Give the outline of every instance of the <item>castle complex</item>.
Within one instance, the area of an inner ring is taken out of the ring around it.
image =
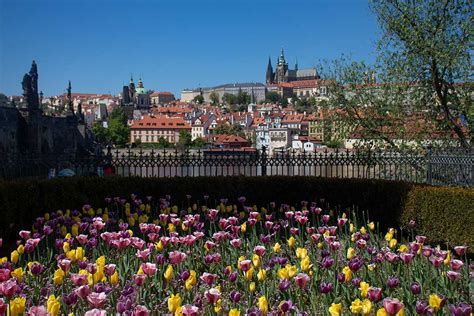
[[[315,68],[299,69],[297,62],[295,65],[295,69],[289,69],[287,62],[285,61],[284,52],[282,48],[279,58],[277,59],[275,72],[271,64],[271,60],[269,57],[266,73],[266,83],[267,85],[284,83],[287,82],[309,80],[313,80],[320,79]]]

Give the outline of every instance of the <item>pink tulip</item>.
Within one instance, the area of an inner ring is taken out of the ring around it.
[[[188,246],[193,246],[197,239],[194,235],[187,235],[181,239],[182,243]]]
[[[47,309],[43,306],[33,306],[28,310],[27,315],[30,316],[48,316],[48,312]],[[2,315],[1,311],[0,314],[1,315]]]
[[[31,232],[30,231],[22,230],[19,233],[20,237],[25,240],[29,239],[31,235]]]
[[[259,256],[263,256],[264,255],[266,250],[264,246],[262,246],[258,245],[260,246],[255,246],[253,251],[255,251],[253,252]]]
[[[131,237],[131,243],[132,247],[136,248],[137,249],[142,250],[145,244],[145,241],[140,238],[136,237]]]
[[[230,242],[231,245],[235,248],[239,248],[241,247],[242,243],[241,239],[232,239]]]
[[[438,257],[434,256],[430,258],[431,261],[434,267],[438,268],[443,265],[444,259],[439,257]]]
[[[216,219],[219,212],[217,209],[209,209],[208,212],[208,218],[212,221],[214,221]]]
[[[402,302],[395,298],[387,298],[383,300],[383,305],[386,312],[390,315],[396,315],[404,306]]]
[[[199,311],[199,308],[193,305],[187,304],[183,306],[182,307],[181,312],[183,316],[197,316]]]
[[[310,236],[313,241],[315,242],[319,242],[320,239],[322,235],[320,234],[313,234]]]
[[[461,278],[461,274],[459,272],[451,271],[447,271],[447,273],[446,273],[449,280],[454,281],[459,280]]]
[[[148,263],[143,263],[142,262],[141,267],[143,271],[147,276],[151,276],[155,274],[157,270],[156,264],[147,262]]]
[[[367,242],[363,239],[360,239],[356,241],[356,244],[357,248],[362,249],[364,249],[366,246]]]
[[[3,245],[3,238],[0,238],[0,249]]]
[[[82,234],[77,236],[76,235],[76,239],[81,245],[85,245],[88,241],[87,235]]]
[[[149,260],[148,259],[151,253],[151,251],[150,249],[146,249],[144,250],[137,250],[136,257],[143,261]]]
[[[3,282],[9,279],[10,279],[10,275],[11,271],[8,269],[3,269],[5,268],[1,269],[0,270],[0,282]]]
[[[425,244],[423,243],[428,239],[426,238],[428,237],[424,236],[417,235],[415,238],[417,242],[417,243],[421,244]]]
[[[348,218],[338,218],[337,222],[339,226],[344,226],[348,220],[346,219]]]
[[[143,235],[144,234],[148,231],[149,224],[145,223],[140,223],[139,226],[140,231]]]
[[[8,307],[8,304],[6,304],[3,298],[0,298],[0,315],[6,315]]]
[[[136,316],[148,316],[150,312],[149,311],[146,307],[141,305],[137,305],[135,308],[133,315]]]
[[[85,299],[90,293],[90,287],[87,285],[83,285],[78,288],[74,290],[77,296],[78,296],[83,299]]]
[[[218,301],[220,297],[220,293],[218,289],[214,288],[210,288],[212,289],[206,291],[205,294],[205,295],[207,299],[210,304],[214,304]]]
[[[200,278],[202,281],[208,285],[212,285],[215,281],[217,279],[217,275],[216,274],[212,274],[205,272],[204,272]]]
[[[107,299],[107,297],[105,293],[103,292],[98,293],[96,292],[92,292],[94,293],[90,293],[87,297],[87,300],[91,306],[92,306],[95,308],[99,308],[104,305]]]
[[[184,253],[179,251],[173,251],[169,253],[169,259],[171,264],[179,264],[185,261],[187,257],[188,256]]]
[[[64,272],[68,272],[70,270],[71,266],[71,261],[67,259],[63,259],[58,262],[58,265]]]
[[[385,255],[385,259],[391,263],[394,263],[397,259],[398,261],[398,255],[396,254],[391,252],[387,252]]]
[[[300,273],[295,276],[295,281],[299,288],[304,289],[309,281],[310,281],[310,277],[306,274],[304,273]]]
[[[73,284],[77,286],[84,285],[88,283],[88,276],[85,274],[71,274],[71,277],[70,277]]]
[[[209,250],[213,249],[216,245],[217,244],[213,242],[208,240],[208,241],[205,242],[205,247]]]
[[[405,264],[409,264],[412,260],[414,257],[414,255],[410,253],[400,253],[400,255],[399,255],[401,259]]]
[[[454,247],[454,250],[458,256],[462,256],[466,253],[467,249],[467,246],[458,246]]]
[[[108,264],[104,266],[104,271],[107,276],[109,276],[113,275],[116,269],[116,265],[114,264]]]
[[[83,315],[88,316],[106,316],[107,314],[108,313],[104,310],[96,309],[91,310],[88,311]]]
[[[249,270],[251,265],[251,260],[243,260],[239,262],[239,266],[240,270],[244,271],[245,272]]]
[[[430,257],[433,253],[433,249],[430,247],[424,247],[423,246],[422,251],[423,256],[428,257]]]
[[[133,274],[133,279],[134,283],[138,286],[142,286],[143,285],[146,278],[146,275],[142,274],[135,274],[134,276]]]
[[[17,284],[16,279],[11,278],[11,279],[8,280],[4,282],[0,283],[0,294],[8,298],[12,297],[15,293],[17,288]]]
[[[453,261],[452,259],[450,263],[451,269],[452,269],[456,271],[460,270],[463,266],[464,265],[463,261],[455,259],[453,259]]]

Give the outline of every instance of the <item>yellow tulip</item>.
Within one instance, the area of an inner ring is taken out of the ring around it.
[[[362,302],[362,314],[365,315],[370,315],[372,311],[372,302],[370,300],[366,299]]]
[[[258,281],[262,281],[265,280],[266,276],[266,270],[262,269],[260,269],[257,275],[257,277]]]
[[[55,285],[59,285],[63,283],[63,279],[65,274],[62,269],[58,268],[60,269],[55,270],[53,277],[53,281]]]
[[[384,308],[379,308],[377,311],[376,316],[388,316],[388,315]]]
[[[451,253],[452,252],[448,251],[447,255],[444,261],[444,264],[447,266],[449,266],[451,261]]]
[[[306,256],[303,260],[302,258],[300,265],[301,269],[303,272],[307,272],[312,266],[309,256]]]
[[[347,250],[347,259],[351,259],[355,254],[355,252],[354,248],[350,247]]]
[[[63,242],[63,249],[64,253],[65,253],[67,254],[70,250],[70,246],[68,242]]]
[[[75,260],[78,261],[83,261],[84,257],[84,249],[81,247],[77,247],[75,251]],[[105,261],[105,256],[104,259]]]
[[[255,253],[252,257],[252,261],[253,265],[257,268],[259,268],[261,264],[261,258],[256,254]]]
[[[71,233],[74,237],[77,236],[78,236],[79,232],[79,226],[77,224],[73,224],[71,227]]]
[[[155,249],[160,252],[162,251],[164,247],[163,246],[162,242],[160,240],[159,242],[155,243]]]
[[[281,250],[281,246],[278,242],[273,246],[273,250],[275,253],[279,253]]]
[[[25,312],[26,298],[24,297],[17,297],[11,301],[10,302],[10,316],[17,316],[24,313]]]
[[[128,229],[127,232],[131,238],[132,236],[133,238],[133,231],[130,229]]]
[[[22,281],[22,280],[24,273],[23,269],[21,267],[19,268],[18,268],[11,272],[11,276],[16,278],[20,284]]]
[[[0,264],[2,264],[8,261],[8,258],[7,257],[3,257],[1,258],[0,259]]]
[[[265,296],[261,296],[260,298],[259,296],[257,307],[258,305],[259,310],[261,311],[263,315],[266,315],[268,312],[268,302]]]
[[[114,286],[116,286],[117,285],[119,281],[119,277],[118,272],[116,269],[115,271],[110,277],[110,283]]]
[[[369,264],[368,267],[369,272],[370,271],[374,271],[376,267],[376,264]]]
[[[355,228],[353,224],[354,223],[350,223],[349,228],[349,230],[352,234],[354,232]]]
[[[167,302],[168,304],[168,310],[172,313],[174,313],[181,305],[181,298],[179,294],[173,295],[175,294],[171,294],[171,295]]]
[[[388,242],[393,239],[393,233],[387,232],[385,236],[385,240]]]
[[[298,247],[296,250],[296,254],[297,258],[301,259],[305,259],[303,258],[307,257],[307,253],[308,253],[307,249],[305,248]]]
[[[352,272],[348,266],[346,266],[344,267],[342,272],[344,273],[345,277],[345,281],[347,282],[351,280],[352,276]]]
[[[367,224],[368,228],[372,231],[375,230],[375,223],[373,222],[371,222]]]
[[[17,248],[17,250],[19,254],[23,254],[24,252],[24,245],[20,244]]]
[[[401,244],[403,245],[400,245],[399,250],[400,253],[404,253],[408,251],[409,250],[407,246],[405,244]]]
[[[389,247],[393,249],[394,248],[395,248],[397,244],[397,240],[394,238],[392,239],[391,239],[389,243]]]
[[[252,267],[250,267],[250,269],[244,272],[244,276],[247,281],[251,281],[253,277],[254,268]]]
[[[171,232],[175,232],[176,228],[174,224],[170,223],[168,225],[168,231]]]
[[[288,270],[287,268],[281,268],[277,273],[278,277],[281,279],[289,279],[289,275]]]
[[[173,269],[172,265],[168,265],[167,269],[165,271],[164,275],[166,282],[170,282],[173,277]]]
[[[247,227],[246,223],[243,223],[241,226],[241,230],[244,234],[246,231]]]
[[[291,248],[295,245],[296,241],[296,240],[292,235],[287,241],[288,246]]]
[[[185,287],[187,291],[188,290],[192,288],[197,282],[197,275],[195,271],[193,270],[190,271],[190,276],[188,278],[185,283]]]
[[[256,286],[255,282],[251,282],[249,285],[249,290],[252,294],[255,290],[256,288]]]
[[[296,266],[292,265],[287,265],[286,267],[288,271],[288,274],[289,278],[292,278],[297,274],[298,270]]]
[[[235,309],[231,309],[229,312],[228,316],[240,316],[240,312],[239,310],[234,308]]]
[[[362,226],[359,231],[360,231],[361,234],[366,234],[366,232],[367,232],[365,227],[363,226]]]
[[[339,316],[343,313],[341,311],[342,309],[342,305],[341,303],[335,304],[337,303],[332,303],[328,310],[331,316]]]
[[[59,315],[60,309],[61,306],[59,301],[56,299],[54,295],[50,295],[47,301],[47,308],[49,315],[54,316],[55,316]]]
[[[360,299],[355,299],[357,300],[353,301],[350,307],[351,312],[354,314],[360,314],[362,311],[362,303]]]
[[[217,314],[221,311],[222,307],[222,301],[220,298],[215,304],[214,308],[214,312]]]
[[[441,306],[442,300],[437,294],[431,294],[429,297],[429,305],[435,312],[439,310]]]
[[[361,291],[361,295],[364,299],[365,297],[366,299],[368,290],[370,287],[371,286],[367,283],[363,281],[360,283],[359,290]]]

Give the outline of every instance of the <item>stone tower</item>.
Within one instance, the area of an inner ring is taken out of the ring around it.
[[[288,80],[287,74],[288,70],[288,65],[285,60],[283,48],[282,47],[276,70],[276,74],[275,79],[276,83],[287,82]]]
[[[267,67],[266,76],[266,84],[272,84],[273,82],[274,75],[272,66],[270,56],[269,58]]]

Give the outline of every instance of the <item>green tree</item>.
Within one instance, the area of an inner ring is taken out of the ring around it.
[[[171,143],[166,139],[164,137],[160,137],[158,141],[158,147],[161,148],[169,148],[171,147]]]
[[[102,122],[98,121],[99,122],[95,122],[92,128],[92,131],[94,135],[96,141],[101,144],[106,144],[110,142],[111,141],[111,137],[108,129],[104,127]]]
[[[268,91],[265,96],[265,100],[267,103],[271,103],[275,104],[279,102],[280,100],[280,96],[278,92],[274,91]]]
[[[108,121],[108,131],[110,136],[110,140],[115,144],[119,146],[123,146],[130,141],[130,130],[127,124],[127,119],[121,107],[115,107],[112,111],[109,116]]]
[[[8,97],[4,94],[0,93],[0,106],[6,107],[10,107],[11,104],[9,100],[8,101]]]
[[[473,0],[371,0],[370,5],[377,18],[382,30],[382,35],[377,47],[378,61],[373,65],[367,65],[362,62],[353,62],[344,58],[332,64],[328,79],[335,79],[337,83],[332,86],[330,104],[339,107],[342,111],[342,117],[361,129],[364,137],[383,141],[387,145],[396,148],[400,146],[394,139],[404,140],[401,144],[417,142],[421,145],[423,140],[432,138],[433,134],[444,135],[445,139],[452,141],[453,133],[460,145],[466,148],[472,147],[474,139],[474,117],[472,72],[473,14]]]
[[[214,92],[211,92],[209,97],[210,99],[211,104],[216,105],[218,105],[220,103],[219,100],[219,94],[217,92],[213,91]]]
[[[222,99],[224,103],[228,105],[232,105],[237,104],[237,97],[234,95],[230,93],[224,93],[223,97]]]
[[[192,137],[190,133],[186,130],[182,129],[184,130],[180,130],[179,135],[179,140],[177,145],[180,147],[184,147],[185,148],[189,147],[192,143],[191,138],[192,140]]]
[[[234,125],[223,123],[225,124],[219,124],[214,130],[214,134],[227,135],[234,135],[243,136],[245,135],[241,126],[239,125]]]
[[[203,104],[204,102],[204,98],[200,93],[199,95],[195,96],[193,100],[195,103],[199,104]]]
[[[205,139],[204,139],[200,137],[192,141],[192,147],[197,148],[202,148],[207,144]]]
[[[291,103],[294,105],[296,104],[299,99],[296,94],[297,93],[293,93],[293,95],[291,99]]]

